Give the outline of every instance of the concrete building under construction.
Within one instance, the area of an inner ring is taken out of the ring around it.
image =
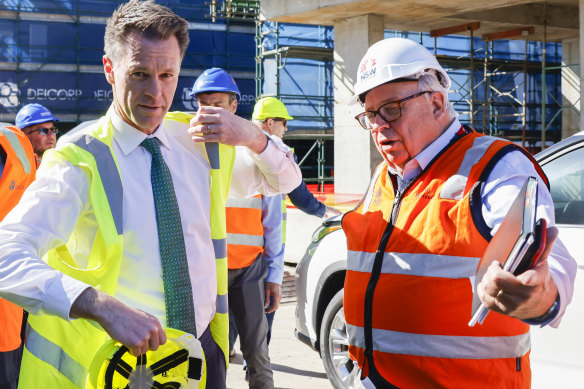
[[[306,180],[322,184],[334,182],[336,191],[342,193],[361,193],[379,159],[368,134],[360,130],[353,117],[357,112],[342,105],[351,94],[358,63],[368,46],[384,37],[401,36],[418,41],[434,52],[453,79],[451,98],[463,122],[482,132],[505,137],[523,144],[534,151],[580,130],[580,38],[579,6],[584,0],[475,2],[466,0],[448,1],[397,1],[365,0],[293,1],[277,0],[263,1],[169,0],[164,3],[189,21],[191,43],[184,59],[172,110],[193,111],[197,106],[188,93],[196,76],[209,67],[218,66],[227,69],[234,76],[242,93],[238,114],[250,117],[255,98],[268,95],[278,96],[285,102],[295,120],[290,122],[285,141],[296,149]],[[105,21],[120,2],[101,0],[0,0],[0,121],[13,122],[15,114],[22,105],[35,102],[45,105],[62,120],[61,128],[65,130],[102,115],[111,102],[111,88],[104,78],[101,62]]]

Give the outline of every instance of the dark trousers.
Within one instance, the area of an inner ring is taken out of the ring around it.
[[[4,352],[0,352],[0,389],[16,389],[18,384],[18,380],[21,360],[22,358],[23,345],[21,343],[21,346],[15,350]]]
[[[228,269],[228,288],[230,313],[234,320],[240,337],[241,350],[244,358],[247,363],[247,370],[249,374],[249,387],[255,389],[274,388],[273,374],[271,369],[266,337],[268,329],[264,306],[265,294],[265,281],[268,271],[268,267],[261,253],[250,266],[240,269]]]
[[[207,370],[206,387],[210,389],[226,389],[226,364],[224,354],[213,338],[209,326],[199,338],[202,347],[205,355],[206,365]]]

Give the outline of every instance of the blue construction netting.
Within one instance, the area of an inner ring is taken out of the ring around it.
[[[102,64],[105,19],[119,5],[120,1],[0,0],[0,11],[20,11],[19,18],[0,18],[0,61],[9,64],[3,69],[16,69],[0,71],[0,114],[15,114],[22,105],[37,102],[46,106],[57,115],[75,114],[84,117],[102,115],[111,103],[111,87],[106,81],[100,68]],[[255,24],[251,22],[227,22],[220,18],[214,22],[208,17],[209,7],[204,0],[167,0],[165,4],[190,22],[189,34],[191,42],[183,61],[182,70],[188,72],[188,76],[181,75],[171,110],[194,110],[196,105],[188,94],[197,75],[209,67],[222,67],[232,73],[242,93],[238,113],[245,117],[250,117],[255,99]]]

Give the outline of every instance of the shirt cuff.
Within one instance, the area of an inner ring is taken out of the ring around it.
[[[270,282],[282,285],[283,279],[283,269],[281,269],[273,267],[269,267],[268,275],[265,281],[266,282]]]
[[[52,297],[45,300],[44,305],[44,311],[48,313],[52,313],[66,320],[73,320],[75,319],[70,317],[70,311],[73,304],[82,292],[91,287],[90,285],[63,274],[61,277],[53,281],[46,290],[46,295]]]

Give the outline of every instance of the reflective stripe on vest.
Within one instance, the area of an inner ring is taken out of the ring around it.
[[[380,273],[391,274],[398,274],[429,277],[436,277],[456,279],[473,277],[476,273],[477,265],[481,258],[472,258],[456,256],[425,254],[413,254],[407,253],[385,252]],[[347,270],[361,272],[371,272],[376,253],[360,252],[349,250],[348,253]]]
[[[15,134],[10,130],[1,126],[0,127],[0,131],[7,139],[15,153],[23,169],[26,174],[31,174],[31,164],[21,143],[16,134]]]
[[[85,387],[85,383],[86,371],[83,366],[68,355],[61,347],[47,339],[34,330],[34,329],[28,325],[26,339],[26,349],[32,354],[41,360],[51,365],[73,383],[81,388]]]
[[[123,232],[123,188],[120,176],[114,159],[109,147],[98,139],[88,135],[83,135],[72,142],[79,147],[90,153],[94,158],[100,175],[116,228],[118,234],[121,235]]]
[[[477,163],[497,138],[486,137],[478,137],[474,140],[472,148],[468,149],[457,173],[450,177],[443,185],[440,195],[441,198],[446,199],[458,200],[462,199],[468,180],[471,168]]]
[[[530,337],[528,333],[511,336],[492,337],[435,335],[407,333],[387,330],[373,329],[373,337],[375,341],[373,345],[373,350],[388,353],[443,358],[481,359],[508,358],[514,358],[524,356],[530,349]],[[350,344],[365,349],[364,328],[347,324],[347,329]]]
[[[256,246],[260,247],[264,245],[264,237],[255,235],[243,234],[239,234],[227,233],[227,241],[229,245],[235,245]]]

